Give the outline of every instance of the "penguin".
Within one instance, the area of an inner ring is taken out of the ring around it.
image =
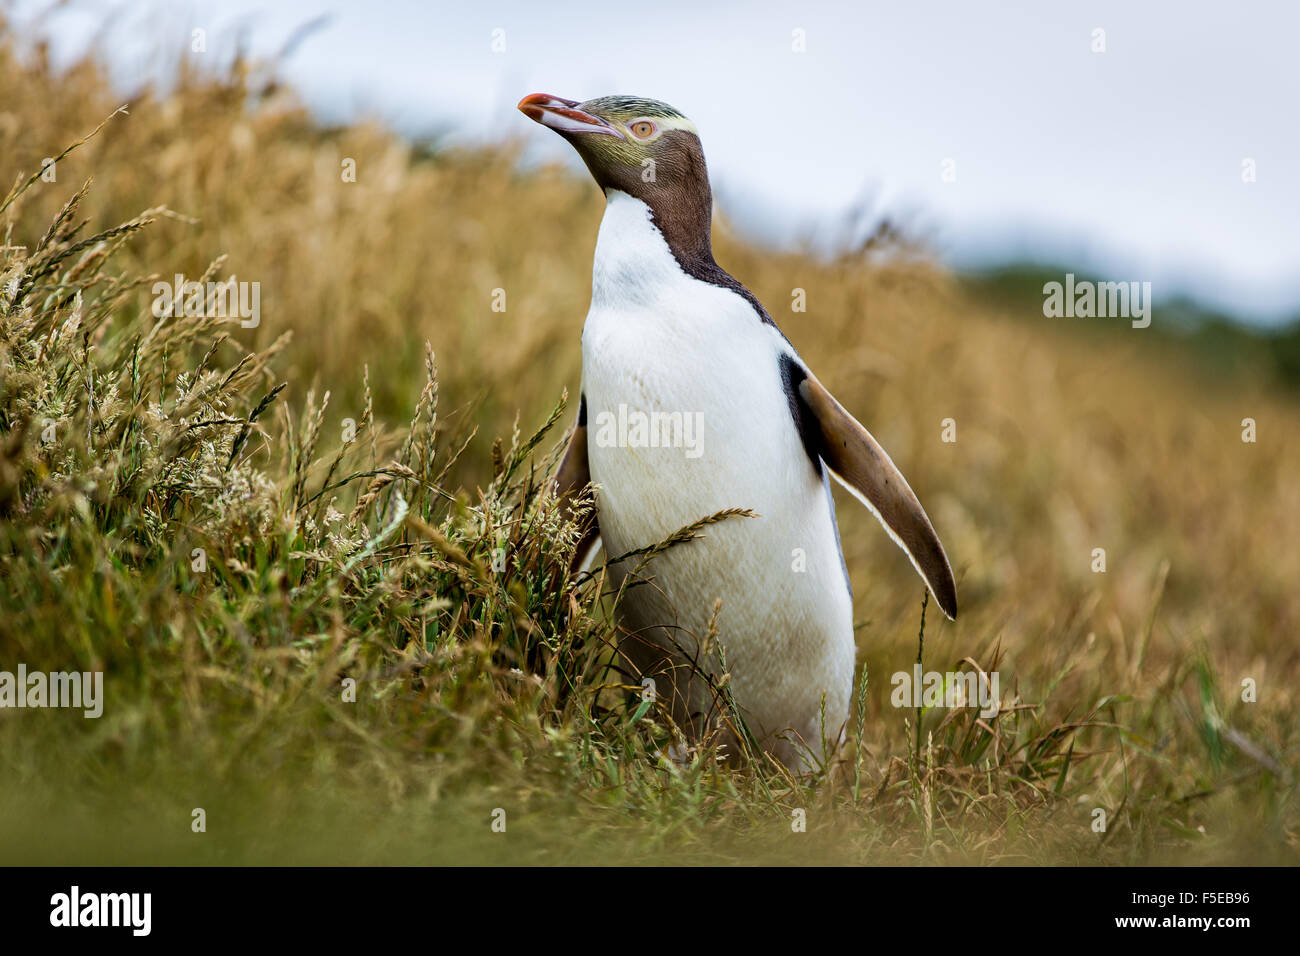
[[[590,307],[582,331],[581,388],[576,422],[559,464],[554,488],[563,503],[591,487],[595,507],[587,511],[575,561],[580,562],[602,544],[615,591],[618,650],[632,685],[652,689],[689,748],[711,738],[732,755],[763,750],[797,773],[826,765],[844,739],[852,699],[855,650],[851,591],[830,490],[832,476],[872,513],[910,560],[947,618],[956,619],[958,601],[951,566],[926,512],[885,450],[814,375],[753,293],[716,263],[711,246],[712,193],[699,134],[691,120],[664,102],[632,96],[605,96],[581,102],[535,93],[520,100],[518,110],[569,141],[607,198],[595,246]],[[651,550],[676,532],[728,508],[748,511],[708,525],[688,541],[660,551]]]

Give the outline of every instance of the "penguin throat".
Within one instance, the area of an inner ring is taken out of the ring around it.
[[[683,276],[732,291],[746,300],[762,322],[776,326],[755,295],[719,266],[713,258],[706,216],[702,240],[692,244],[674,243],[673,217],[658,215],[656,209],[644,200],[615,188],[606,188],[607,205],[598,236],[593,269],[593,304],[650,304],[667,289],[675,288]]]
[[[702,206],[695,204],[685,210],[669,203],[647,202],[650,212],[650,220],[659,231],[673,256],[684,271],[692,275],[701,270],[718,267],[714,258],[711,243],[711,198]]]
[[[654,218],[652,209],[642,200],[620,190],[606,189],[607,204],[598,235],[593,266],[593,303],[614,306],[634,303],[652,305],[667,290],[677,287],[684,277],[684,270]]]

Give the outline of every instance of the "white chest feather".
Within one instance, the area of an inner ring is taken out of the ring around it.
[[[792,729],[814,743],[822,696],[826,694],[826,734],[834,734],[847,713],[854,657],[850,605],[826,486],[803,449],[782,383],[779,358],[791,348],[739,293],[689,277],[679,266],[641,201],[612,191],[600,230],[594,264],[592,305],[583,330],[583,391],[587,406],[588,456],[606,554],[612,557],[658,542],[683,526],[725,508],[750,508],[758,518],[733,518],[705,529],[706,538],[672,548],[646,569],[654,584],[629,591],[621,610],[627,626],[678,625],[688,646],[691,634],[702,635],[718,598],[722,600],[719,635],[726,649],[736,698],[761,736]]]

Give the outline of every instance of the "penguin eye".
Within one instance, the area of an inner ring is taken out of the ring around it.
[[[629,129],[632,133],[639,138],[645,139],[653,135],[656,129],[655,125],[651,122],[647,120],[640,120],[630,125]]]

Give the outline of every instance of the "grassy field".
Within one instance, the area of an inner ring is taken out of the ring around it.
[[[602,574],[575,580],[565,573],[574,535],[541,485],[576,408],[581,327],[602,200],[591,182],[560,169],[521,169],[517,147],[471,153],[409,143],[373,125],[323,129],[287,93],[242,64],[225,78],[181,74],[174,92],[132,95],[126,114],[93,62],[56,76],[39,58],[19,58],[0,37],[0,393],[0,670],[103,670],[106,700],[99,720],[64,710],[0,710],[0,863],[728,862],[1273,863],[1297,861],[1300,658],[1300,403],[1268,361],[1209,362],[1176,337],[1108,320],[1056,319],[969,288],[924,263],[857,252],[830,262],[759,248],[717,226],[718,260],[759,295],[813,370],[889,449],[924,501],[956,570],[962,613],[954,624],[932,610],[923,624],[926,669],[997,668],[1002,711],[986,721],[967,709],[924,712],[890,705],[890,676],[916,661],[923,591],[909,564],[862,508],[839,499],[840,528],[855,594],[861,689],[840,762],[799,781],[770,766],[723,767],[706,754],[683,768],[657,757],[669,732],[610,669],[610,598]],[[260,319],[153,316],[151,286],[179,275],[260,283]],[[806,290],[807,312],[791,312],[792,289]],[[1256,422],[1257,442],[1242,442],[1243,418]],[[513,135],[538,135],[522,116]]]

